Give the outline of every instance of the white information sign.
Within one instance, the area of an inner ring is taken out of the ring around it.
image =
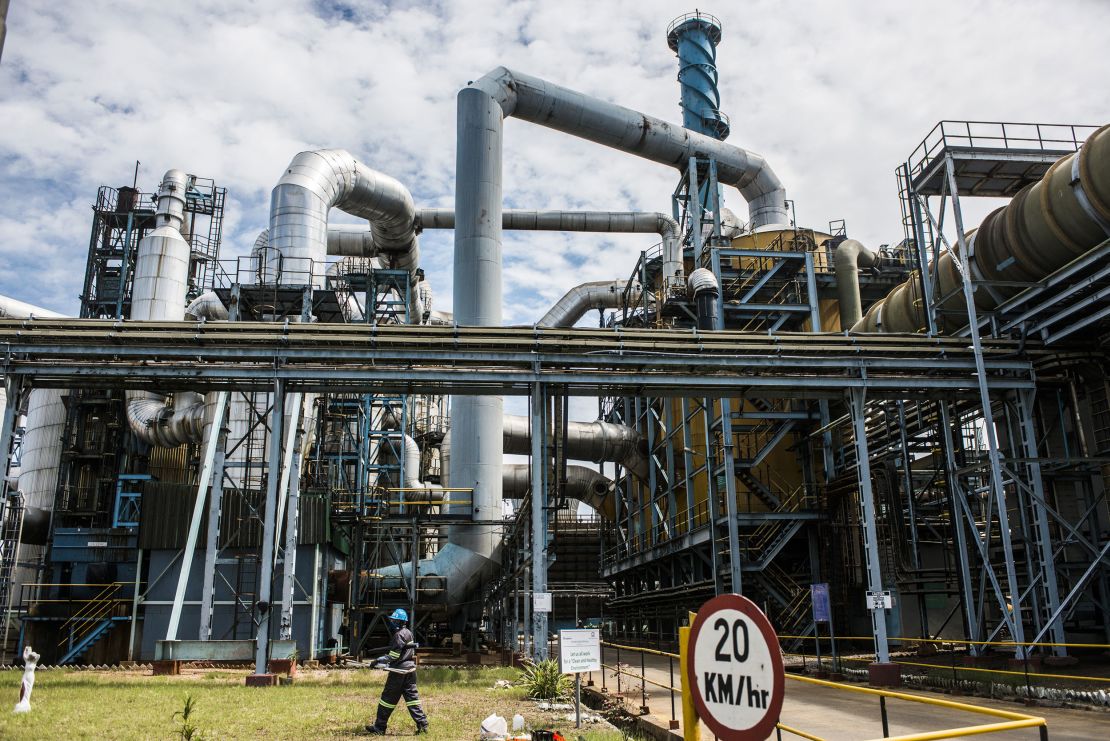
[[[892,596],[890,591],[872,592],[867,592],[867,606],[869,610],[881,610],[892,609]]]
[[[601,656],[600,633],[599,629],[571,629],[559,631],[560,659],[561,671],[565,674],[571,674],[601,671]]]
[[[718,737],[732,741],[761,741],[771,736],[778,721],[784,694],[784,669],[777,637],[768,620],[754,603],[740,595],[725,594],[708,601],[699,611],[692,627],[690,637],[687,686],[691,688],[698,715]]]
[[[533,608],[534,612],[544,613],[548,613],[552,612],[552,597],[551,593],[545,592],[533,593]]]

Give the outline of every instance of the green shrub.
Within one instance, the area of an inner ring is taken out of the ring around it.
[[[529,696],[541,700],[555,700],[569,696],[572,686],[570,677],[561,673],[558,663],[554,658],[540,662],[527,661],[522,673],[521,678]]]
[[[191,695],[187,695],[185,699],[183,709],[174,713],[170,720],[180,719],[181,727],[176,731],[176,735],[184,741],[192,741],[199,738],[198,731],[198,727],[192,722],[191,717],[194,712],[196,704],[194,699]]]

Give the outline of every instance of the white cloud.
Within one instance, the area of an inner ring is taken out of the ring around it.
[[[74,312],[87,248],[90,204],[99,185],[130,183],[134,159],[142,160],[141,183],[148,190],[170,166],[215,178],[231,192],[224,256],[242,253],[266,222],[269,190],[293,154],[308,147],[344,147],[409,185],[419,205],[453,205],[455,92],[500,63],[669,120],[679,121],[676,63],[664,40],[665,24],[694,5],[670,1],[560,2],[482,0],[396,3],[202,0],[182,5],[119,0],[99,2],[14,3],[0,73],[0,293]],[[893,169],[940,118],[1095,123],[1110,119],[1103,81],[1110,7],[1096,0],[887,3],[762,0],[715,9],[725,26],[718,57],[723,106],[734,122],[731,142],[764,154],[786,184],[802,224],[818,227],[844,217],[853,236],[875,244],[902,236]],[[507,125],[505,198],[514,207],[669,210],[675,172],[514,120]],[[506,321],[531,322],[564,290],[581,281],[625,277],[653,237],[528,234],[506,239]],[[421,250],[441,308],[450,307],[451,235],[427,233]]]

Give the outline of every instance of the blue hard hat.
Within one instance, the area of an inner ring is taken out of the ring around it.
[[[408,616],[406,611],[402,608],[397,608],[389,617],[390,620],[397,622],[408,622]]]

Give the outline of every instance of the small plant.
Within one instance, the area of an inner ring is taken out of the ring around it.
[[[558,663],[554,658],[539,662],[527,661],[521,675],[521,679],[530,697],[542,700],[555,700],[569,696],[572,684],[569,676],[561,673]]]
[[[180,718],[180,727],[176,732],[177,736],[184,741],[190,741],[200,738],[198,726],[192,722],[192,716],[196,706],[196,702],[191,695],[187,695],[185,699],[183,709],[175,712],[171,717],[171,721]]]

